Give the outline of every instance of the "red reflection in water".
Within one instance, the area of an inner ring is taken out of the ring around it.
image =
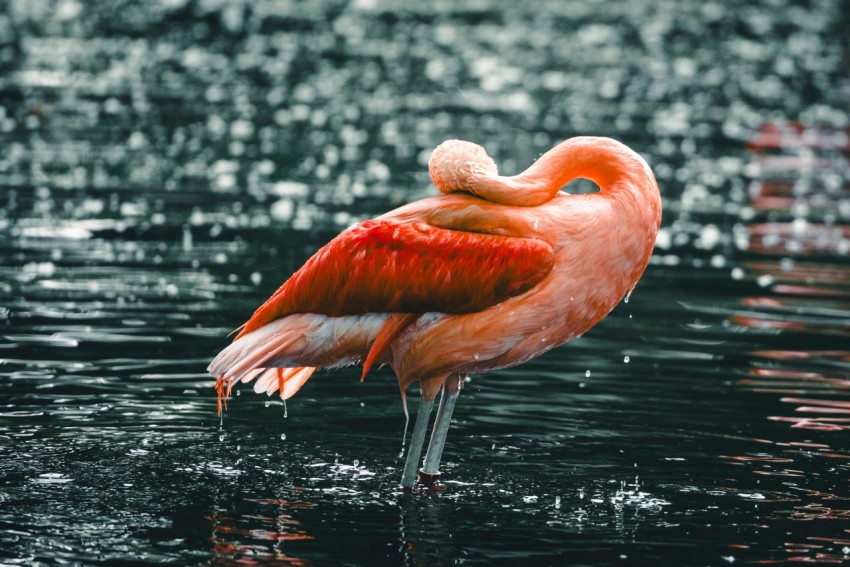
[[[306,567],[312,565],[310,561],[290,556],[280,549],[281,542],[309,540],[314,538],[298,527],[300,523],[285,511],[290,510],[301,510],[315,506],[312,502],[292,502],[285,500],[254,500],[259,504],[272,506],[275,513],[271,515],[257,514],[253,515],[235,514],[225,510],[214,510],[205,518],[210,522],[213,557],[210,563],[214,565],[236,564],[243,565],[286,565],[294,567]]]
[[[770,122],[762,125],[747,145],[753,159],[750,167],[758,173],[750,180],[749,191],[750,203],[755,212],[755,216],[768,217],[772,222],[752,222],[746,227],[749,237],[747,251],[763,254],[803,256],[820,255],[847,255],[850,251],[850,225],[836,221],[836,212],[847,219],[850,202],[850,140],[847,127],[817,126],[806,126],[798,122]],[[786,218],[778,223],[771,217],[784,214]],[[814,220],[812,211],[818,211],[823,220]],[[788,219],[790,213],[796,218]]]
[[[815,394],[821,396],[850,397],[850,380],[845,374],[838,372],[831,374],[820,372],[796,370],[784,368],[753,368],[748,371],[752,377],[740,380],[739,384],[753,392],[789,394],[794,396],[780,398],[782,402],[796,405],[794,412],[805,415],[781,416],[770,416],[769,420],[790,423],[792,428],[825,431],[842,431],[850,428],[850,401],[818,397],[795,397]],[[805,360],[809,358],[802,353],[792,351],[778,355],[776,360]],[[761,357],[776,353],[761,351],[753,354]],[[844,357],[848,353],[841,353]]]
[[[803,260],[788,257],[783,263],[772,260],[752,261],[745,264],[747,269],[757,273],[766,274],[790,283],[804,283],[818,285],[825,284],[850,285],[850,266],[839,264],[828,264]],[[845,291],[850,295],[850,289]]]
[[[850,362],[850,352],[846,351],[811,351],[771,350],[762,350],[752,352],[752,356],[781,360],[792,360],[817,361],[821,360],[828,361],[833,361]]]
[[[795,221],[791,223],[766,223],[752,224],[747,227],[749,238],[748,251],[763,254],[780,254],[785,255],[790,253],[798,255],[828,254],[846,255],[850,250],[850,226],[830,225]]]
[[[776,395],[786,410],[767,419],[790,426],[787,442],[759,440],[759,451],[725,457],[730,463],[751,469],[764,487],[778,488],[793,506],[772,508],[768,518],[790,519],[816,525],[821,537],[799,537],[784,543],[785,556],[753,561],[762,564],[812,563],[819,564],[844,564],[850,562],[850,531],[846,528],[850,513],[850,499],[847,495],[846,475],[850,470],[850,452],[846,451],[846,431],[850,429],[850,352],[839,345],[850,334],[850,267],[845,260],[850,250],[850,180],[850,128],[808,127],[796,122],[764,124],[747,146],[753,159],[749,166],[758,173],[750,180],[746,251],[773,258],[743,263],[744,274],[764,288],[765,296],[744,298],[730,322],[744,329],[758,329],[792,348],[755,350],[749,354],[753,366],[737,384],[747,391]],[[807,479],[825,476],[836,479],[829,492],[806,489]],[[761,490],[761,503],[779,497],[776,491]],[[824,337],[823,350],[818,350],[813,335]]]
[[[751,205],[755,212],[751,217],[763,219],[747,225],[749,252],[784,256],[781,261],[765,260],[745,264],[747,271],[772,292],[773,296],[744,298],[741,304],[748,309],[730,317],[731,322],[742,327],[763,330],[791,336],[800,333],[850,337],[850,302],[841,300],[850,297],[850,266],[823,259],[835,255],[846,256],[850,250],[850,225],[836,221],[836,204],[850,205],[850,128],[825,125],[811,126],[789,121],[764,123],[746,146],[753,158],[751,165],[756,172],[750,183]],[[782,402],[794,405],[794,415],[769,417],[774,421],[790,423],[792,428],[836,432],[850,428],[850,378],[842,364],[850,360],[849,351],[762,350],[752,353],[753,357],[765,359],[770,366],[750,369],[751,377],[741,380],[740,384],[751,391],[786,394]],[[829,216],[811,212],[818,205],[830,205]],[[783,222],[763,222],[778,216]],[[822,367],[834,368],[835,372],[823,372]]]
[[[785,122],[768,122],[762,125],[756,134],[747,144],[747,148],[755,154],[765,154],[772,150],[800,150],[804,149],[819,150],[829,150],[843,152],[850,152],[850,127],[836,127],[827,125],[816,127],[809,126],[793,121]]]

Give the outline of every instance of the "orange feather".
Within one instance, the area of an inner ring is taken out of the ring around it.
[[[416,321],[420,315],[408,313],[406,314],[393,314],[381,328],[372,345],[363,363],[363,370],[361,376],[361,382],[364,380],[374,363],[378,358],[398,336],[401,332]]]

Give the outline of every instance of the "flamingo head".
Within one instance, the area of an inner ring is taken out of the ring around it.
[[[498,176],[497,165],[482,146],[466,141],[453,139],[443,142],[433,150],[429,162],[429,172],[435,186],[443,193],[449,193],[457,191],[469,191],[474,193],[479,181],[486,178],[492,178]]]

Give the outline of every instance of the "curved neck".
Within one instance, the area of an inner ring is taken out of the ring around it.
[[[575,137],[562,142],[544,154],[525,171],[513,177],[485,176],[477,178],[473,192],[477,195],[490,201],[508,205],[535,206],[549,201],[568,183],[577,178],[586,178],[595,182],[603,195],[621,192],[654,192],[655,199],[659,198],[657,185],[649,167],[641,157],[625,145],[610,138],[598,137]]]

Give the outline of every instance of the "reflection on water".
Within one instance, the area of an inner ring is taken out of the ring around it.
[[[850,332],[850,272],[845,260],[850,247],[850,213],[847,209],[850,174],[848,130],[825,127],[808,128],[798,123],[766,123],[748,145],[754,157],[750,187],[751,207],[746,209],[747,251],[768,257],[746,262],[744,271],[770,294],[743,297],[740,308],[729,314],[730,323],[771,338],[761,346],[773,349],[753,351],[748,376],[739,380],[738,385],[750,391],[777,397],[784,407],[766,419],[803,431],[823,433],[825,437],[785,440],[757,439],[767,450],[729,457],[761,476],[783,479],[783,492],[773,495],[794,504],[790,509],[775,510],[772,517],[838,525],[850,518],[846,483],[840,479],[850,467],[850,451],[836,434],[848,429],[850,413],[850,383],[847,363],[850,358],[845,342]],[[845,563],[850,555],[850,541],[845,530],[836,530],[831,536],[822,533],[784,542],[788,562]],[[833,480],[814,488],[813,477]]]
[[[752,311],[739,311],[729,318],[735,324],[765,332],[795,331],[798,336],[828,336],[834,338],[850,336],[850,267],[832,259],[846,257],[850,247],[850,211],[846,210],[850,185],[850,141],[847,128],[807,127],[798,123],[766,123],[748,145],[754,157],[751,190],[752,219],[771,218],[771,222],[751,222],[748,226],[748,251],[770,256],[781,256],[780,260],[767,259],[748,263],[748,271],[755,274],[759,284],[773,292],[773,297],[745,297],[741,304]],[[795,428],[837,432],[846,429],[850,392],[846,364],[849,354],[845,351],[820,350],[821,348],[763,351],[757,353],[761,361],[751,369],[751,377],[741,384],[759,392],[787,394],[781,401],[795,405],[792,416],[770,416],[772,420],[788,423]],[[817,450],[836,458],[849,458],[823,445]]]
[[[294,12],[278,3],[177,2],[114,6],[65,0],[0,1],[0,372],[0,564],[114,563],[239,564],[610,564],[845,563],[850,561],[850,443],[850,263],[850,183],[844,4],[663,2],[651,10],[636,5],[539,3],[507,7],[490,1],[462,10],[449,3],[409,7],[393,2],[311,2]],[[631,299],[585,337],[518,368],[473,377],[460,398],[445,454],[444,491],[413,496],[397,493],[403,418],[394,379],[385,371],[361,385],[353,368],[316,375],[289,404],[237,391],[222,423],[205,366],[233,328],[292,271],[343,226],[429,192],[424,164],[429,148],[452,136],[484,142],[506,173],[514,173],[562,137],[582,133],[615,135],[648,156],[663,188],[666,214],[651,266]]]

